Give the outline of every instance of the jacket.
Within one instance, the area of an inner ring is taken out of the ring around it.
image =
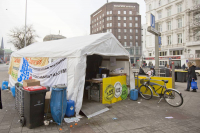
[[[194,66],[189,67],[188,73],[188,77],[191,82],[192,80],[193,77],[196,81],[197,79],[195,71],[195,68],[197,68],[193,65]]]

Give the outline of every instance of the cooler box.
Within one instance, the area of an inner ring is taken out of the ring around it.
[[[68,100],[67,103],[66,115],[67,117],[71,117],[74,116],[75,110],[75,102],[72,100]]]
[[[138,98],[138,90],[136,89],[132,89],[130,92],[130,99],[136,101]]]
[[[2,90],[8,89],[8,81],[3,81],[2,84]]]
[[[44,114],[45,100],[45,96],[47,91],[46,87],[40,86],[31,86],[29,87],[24,87],[24,109],[25,125],[29,128],[31,129],[40,126],[41,126],[45,123],[43,123],[44,119]]]

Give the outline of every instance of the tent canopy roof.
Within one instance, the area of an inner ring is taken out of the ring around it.
[[[58,57],[79,57],[85,55],[89,55],[96,54],[108,56],[125,56],[129,57],[129,53],[128,52],[120,43],[114,36],[112,33],[99,33],[101,34],[96,34],[84,36],[57,40],[44,42],[35,43],[28,46],[18,51],[14,52],[13,52],[11,56],[16,57],[53,57],[51,58]]]

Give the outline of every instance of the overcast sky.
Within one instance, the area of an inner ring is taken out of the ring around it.
[[[76,36],[90,35],[90,15],[95,11],[105,4],[107,0],[28,0],[27,13],[27,24],[32,24],[40,38],[37,39],[38,42],[41,42],[46,35],[51,34],[58,34],[60,29],[60,34],[68,38]],[[8,34],[11,29],[15,27],[22,27],[25,23],[25,0],[0,0],[0,41],[3,36],[4,42],[4,48],[10,48],[14,51],[14,45],[7,43],[8,39],[9,39]],[[146,23],[145,16],[146,9],[144,0],[109,0],[109,2],[137,2],[140,6],[140,13],[142,16],[142,24]]]

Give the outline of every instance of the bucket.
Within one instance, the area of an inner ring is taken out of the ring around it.
[[[15,97],[15,86],[12,86],[10,89],[13,97]]]
[[[130,99],[136,101],[138,98],[138,90],[136,89],[132,89],[130,92]]]
[[[2,90],[8,89],[8,81],[3,81],[2,84]]]

